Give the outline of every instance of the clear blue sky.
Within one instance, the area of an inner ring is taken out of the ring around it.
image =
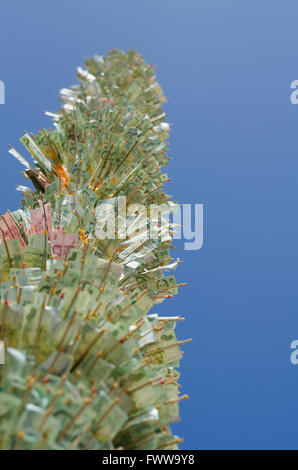
[[[182,422],[174,427],[176,432],[185,437],[184,449],[298,449],[298,367],[290,364],[290,342],[298,338],[297,281],[298,259],[298,107],[290,103],[290,82],[298,78],[298,2],[279,0],[192,0],[60,1],[28,0],[24,2],[11,0],[0,4],[0,79],[6,83],[6,105],[0,106],[1,210],[18,208],[19,195],[13,188],[23,182],[20,165],[6,152],[8,142],[20,149],[19,139],[25,129],[32,132],[51,124],[42,112],[58,108],[57,93],[59,88],[73,84],[75,69],[88,56],[116,47],[126,50],[132,46],[142,53],[147,62],[156,64],[158,78],[169,98],[166,108],[172,128],[171,141],[168,192],[184,203],[203,203],[205,212],[205,237],[203,249],[197,252],[183,251],[182,243],[178,243],[178,255],[185,260],[177,272],[178,280],[189,282],[177,297],[163,304],[159,311],[164,314],[181,314],[188,320],[177,329],[181,338],[193,337],[193,343],[186,345],[182,369],[183,392],[191,396],[181,407]]]

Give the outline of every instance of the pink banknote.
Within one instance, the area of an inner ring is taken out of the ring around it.
[[[40,207],[32,211],[31,212],[31,229],[32,233],[39,234],[43,234],[46,228],[45,224],[45,220],[46,218],[46,222],[50,240],[52,240],[52,230],[53,232],[52,224],[51,211],[51,207],[50,203],[45,204],[44,207],[42,205],[40,201]]]
[[[22,247],[25,247],[26,245],[23,239],[15,222],[8,211],[7,211],[5,215],[1,217],[0,226],[0,238],[2,242],[4,241],[4,237],[8,240],[14,239],[17,238],[20,240]]]
[[[51,241],[52,251],[53,256],[57,259],[65,259],[68,255],[70,250],[77,247],[78,239],[78,234],[69,234],[57,229],[52,229],[52,237]]]

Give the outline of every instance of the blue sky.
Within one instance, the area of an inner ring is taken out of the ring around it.
[[[51,123],[44,115],[45,110],[55,111],[58,107],[57,90],[75,83],[75,67],[93,53],[105,54],[109,48],[136,48],[149,63],[156,64],[157,77],[169,99],[165,107],[172,129],[169,154],[172,158],[168,170],[171,180],[166,190],[182,203],[204,203],[204,247],[196,252],[183,250],[183,242],[177,242],[177,255],[185,260],[177,272],[179,282],[189,282],[179,295],[157,308],[161,314],[181,314],[188,320],[178,327],[179,338],[193,337],[193,342],[185,346],[181,383],[191,399],[181,404],[181,423],[175,425],[175,431],[186,439],[181,448],[190,449],[298,449],[298,367],[290,364],[290,342],[298,338],[297,303],[298,233],[298,107],[290,103],[290,83],[298,77],[298,3],[279,0],[184,0],[119,1],[73,0],[28,0],[24,2],[12,0],[0,4],[0,79],[6,84],[6,104],[0,106],[0,211],[17,209],[20,199],[14,185],[23,183],[20,166],[7,152],[8,142],[20,149],[19,139],[25,129],[34,132]]]

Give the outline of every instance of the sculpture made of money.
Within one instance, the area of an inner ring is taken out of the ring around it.
[[[78,68],[79,85],[61,91],[62,108],[57,114],[49,113],[54,121],[54,129],[43,129],[34,136],[27,133],[20,139],[33,158],[32,164],[12,147],[9,152],[25,166],[24,176],[33,183],[34,189],[25,186],[17,187],[23,193],[22,208],[13,212],[7,211],[0,219],[0,309],[1,339],[5,346],[5,364],[0,366],[0,449],[176,449],[181,439],[172,435],[170,425],[179,419],[179,402],[188,396],[180,396],[177,367],[182,356],[180,345],[185,341],[177,341],[173,328],[180,317],[161,317],[155,313],[148,313],[153,306],[176,294],[179,286],[169,272],[182,261],[171,259],[173,227],[152,210],[161,206],[173,211],[177,206],[163,190],[163,183],[169,179],[159,168],[167,164],[166,145],[169,128],[161,108],[165,99],[151,67],[145,64],[141,56],[131,49],[127,54],[113,49],[104,58],[97,56],[86,60],[86,69]]]

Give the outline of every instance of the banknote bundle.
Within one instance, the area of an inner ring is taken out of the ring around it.
[[[180,393],[178,367],[183,354],[180,346],[190,340],[178,341],[175,332],[176,323],[184,319],[179,316],[163,317],[152,311],[160,303],[178,293],[179,286],[172,272],[182,261],[171,257],[173,226],[165,216],[153,210],[162,207],[164,213],[173,211],[179,205],[165,193],[163,186],[169,177],[160,169],[167,164],[167,140],[170,126],[166,123],[162,105],[165,100],[162,90],[156,80],[153,67],[147,65],[139,54],[132,50],[127,53],[112,49],[105,57],[95,56],[86,60],[84,69],[80,67],[76,71],[79,84],[59,92],[63,107],[56,113],[46,113],[53,119],[53,128],[43,129],[35,135],[25,132],[21,140],[28,155],[24,156],[11,146],[9,152],[24,166],[24,177],[30,184],[16,188],[23,193],[21,209],[1,215],[0,228],[0,337],[5,346],[5,364],[0,366],[0,449],[82,450],[87,449],[177,449],[182,439],[172,433],[171,425],[179,420],[179,402],[189,397]]]

